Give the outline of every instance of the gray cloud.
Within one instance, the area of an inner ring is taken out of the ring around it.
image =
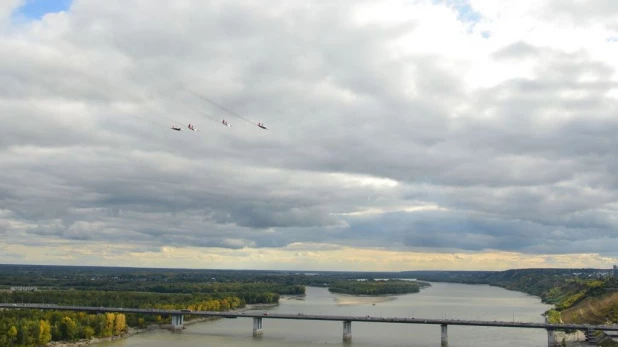
[[[533,62],[533,78],[512,78],[490,88],[470,91],[448,56],[414,53],[400,58],[386,53],[393,39],[416,29],[416,21],[391,26],[355,25],[350,16],[351,2],[339,1],[303,6],[280,0],[265,8],[246,4],[187,2],[187,7],[167,5],[155,7],[136,1],[77,1],[66,15],[52,16],[37,24],[46,29],[17,28],[0,36],[0,55],[10,58],[0,66],[0,117],[8,126],[0,140],[0,222],[7,243],[29,245],[46,240],[130,244],[142,253],[165,245],[233,248],[286,246],[295,241],[399,249],[465,250],[476,251],[485,249],[555,253],[598,252],[615,255],[616,207],[616,102],[604,94],[617,87],[612,66],[579,53],[568,53],[518,42],[497,51],[491,58],[501,62]],[[267,132],[225,113],[179,89],[184,84],[270,128]],[[201,133],[174,133],[167,128],[178,121],[196,124]],[[376,177],[399,182],[389,188],[367,183],[358,177]],[[441,211],[403,212],[408,207],[439,204]],[[390,214],[348,214],[368,209],[390,210]],[[215,123],[224,118],[234,125],[230,129]],[[348,181],[331,173],[347,174],[357,178]],[[455,119],[453,109],[466,105]]]

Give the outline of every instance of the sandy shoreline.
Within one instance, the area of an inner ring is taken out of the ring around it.
[[[370,296],[363,296],[340,294],[334,294],[334,300],[337,304],[337,306],[349,306],[371,304],[375,304],[387,302],[397,300],[396,295]]]

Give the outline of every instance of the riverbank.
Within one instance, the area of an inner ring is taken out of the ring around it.
[[[81,347],[127,338],[142,333],[155,330],[167,330],[171,328],[171,324],[153,324],[141,329],[137,328],[129,328],[126,333],[116,336],[102,338],[82,339],[75,341],[53,341],[44,346],[49,347]],[[242,312],[250,310],[258,310],[264,308],[275,307],[279,305],[278,303],[271,303],[269,304],[246,304],[245,307],[239,309],[228,311],[231,312]],[[184,326],[188,326],[194,324],[212,320],[224,319],[220,317],[202,317],[184,321]],[[290,295],[285,298],[289,300],[306,296],[304,295]]]
[[[116,336],[101,338],[83,339],[75,341],[53,341],[45,345],[47,347],[80,347],[87,346],[104,342],[112,341],[129,337],[143,332],[145,332],[161,328],[157,326],[150,326],[143,329],[133,328],[129,328],[127,332],[123,334]]]

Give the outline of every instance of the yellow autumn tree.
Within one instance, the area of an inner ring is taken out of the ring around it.
[[[114,328],[115,316],[113,313],[106,313],[105,316],[105,327],[103,332],[103,336],[106,337],[110,337],[112,336],[114,332]]]
[[[219,300],[213,300],[209,301],[210,306],[210,310],[215,311],[220,311],[220,304]]]
[[[119,335],[125,332],[127,327],[126,324],[126,318],[125,314],[117,314],[115,317],[115,335]]]
[[[230,305],[228,301],[225,299],[224,299],[220,301],[220,305],[221,309],[225,311],[225,310],[229,310],[230,309]]]
[[[51,327],[49,323],[43,320],[40,320],[39,327],[38,345],[45,345],[50,342],[52,338],[51,331]]]

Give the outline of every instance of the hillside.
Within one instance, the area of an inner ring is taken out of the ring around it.
[[[605,294],[599,297],[587,297],[575,305],[560,312],[560,317],[562,322],[567,323],[592,324],[605,324],[609,322],[618,322],[618,292]]]

